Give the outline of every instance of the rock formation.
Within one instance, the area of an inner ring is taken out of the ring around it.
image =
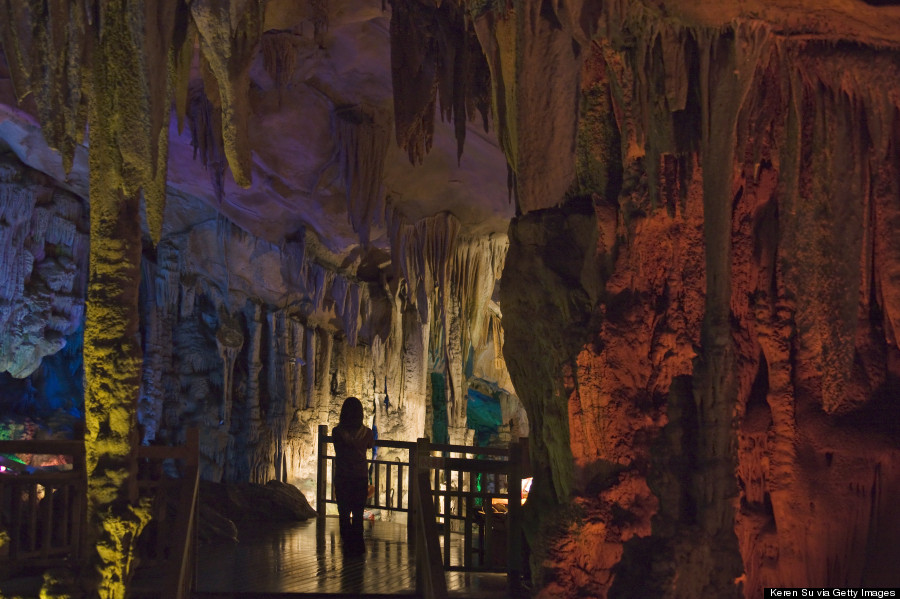
[[[119,492],[134,425],[140,421],[145,441],[179,443],[187,426],[200,425],[203,477],[214,482],[290,482],[311,496],[317,424],[334,424],[342,397],[357,394],[383,437],[410,439],[439,431],[453,442],[470,442],[469,390],[500,400],[504,430],[528,431],[535,479],[526,509],[533,589],[538,597],[758,597],[765,586],[898,586],[900,519],[890,505],[900,486],[896,388],[898,365],[894,228],[900,189],[900,10],[891,2],[598,2],[365,2],[205,1],[124,4],[110,1],[0,3],[0,136],[4,158],[0,170],[0,365],[13,377],[26,377],[79,330],[85,304],[85,401],[95,534],[105,538],[99,564],[128,563],[127,531],[140,529],[145,513],[123,506]],[[109,566],[103,588],[120,595],[126,572]],[[86,267],[88,200],[90,205],[90,269]]]
[[[896,202],[897,92],[884,82],[898,69],[896,52],[809,38],[756,19],[708,28],[622,8],[608,10],[605,38],[586,47],[581,80],[582,118],[576,138],[577,176],[571,200],[562,208],[523,215],[510,226],[511,247],[502,281],[507,345],[504,350],[514,382],[533,420],[532,458],[551,483],[531,501],[535,539],[542,540],[532,562],[541,596],[758,596],[765,586],[873,586],[897,584],[882,560],[897,555],[897,520],[883,499],[898,457],[893,397],[895,352],[890,314],[890,236],[886,206]],[[550,324],[532,347],[533,326],[524,315],[539,310]],[[568,507],[553,519],[540,518],[540,505],[550,503]],[[535,355],[553,356],[546,373],[534,373]],[[543,294],[526,294],[540,280]]]

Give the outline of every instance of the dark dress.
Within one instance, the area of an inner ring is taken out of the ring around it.
[[[334,481],[339,517],[341,537],[347,551],[352,554],[360,554],[365,551],[363,537],[363,513],[367,497],[368,481],[366,451],[374,445],[374,438],[372,430],[362,425],[355,430],[339,425],[332,430],[332,434],[336,458],[335,462]]]

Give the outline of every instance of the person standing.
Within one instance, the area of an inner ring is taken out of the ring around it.
[[[368,490],[367,449],[374,447],[374,436],[372,430],[363,424],[363,408],[359,399],[351,396],[346,398],[342,406],[338,425],[331,430],[336,457],[333,478],[339,515],[340,533],[345,552],[349,555],[361,555],[366,552],[363,537],[363,516]]]

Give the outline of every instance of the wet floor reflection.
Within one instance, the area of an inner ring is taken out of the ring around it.
[[[202,544],[198,555],[197,590],[202,592],[315,593],[370,594],[413,594],[415,587],[415,557],[407,542],[407,526],[391,522],[367,522],[364,535],[367,549],[364,557],[344,555],[341,545],[337,519],[329,517],[320,522],[315,520],[286,525],[255,524],[240,531],[240,543]],[[505,576],[471,575],[452,572],[447,574],[448,589],[504,589]],[[461,546],[451,551],[461,553]]]
[[[406,527],[390,522],[367,522],[365,534],[367,549],[366,556],[344,556],[339,537],[338,524],[336,518],[326,518],[318,527],[316,521],[279,526],[259,524],[241,531],[241,542],[201,546],[198,558],[198,590],[208,592],[307,592],[330,593],[411,593],[414,589],[415,571],[414,556],[406,543]]]

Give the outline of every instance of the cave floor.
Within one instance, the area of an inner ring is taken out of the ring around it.
[[[343,556],[336,517],[326,517],[324,527],[324,536],[317,539],[316,520],[285,525],[260,525],[240,531],[241,542],[199,546],[197,563],[197,598],[256,597],[294,594],[298,597],[309,596],[379,597],[402,596],[415,596],[415,552],[408,546],[406,525],[387,521],[366,522],[365,535],[367,550],[365,558]],[[495,598],[507,596],[505,575],[446,572],[448,590],[452,596]],[[452,535],[451,562],[462,554],[462,535]]]

